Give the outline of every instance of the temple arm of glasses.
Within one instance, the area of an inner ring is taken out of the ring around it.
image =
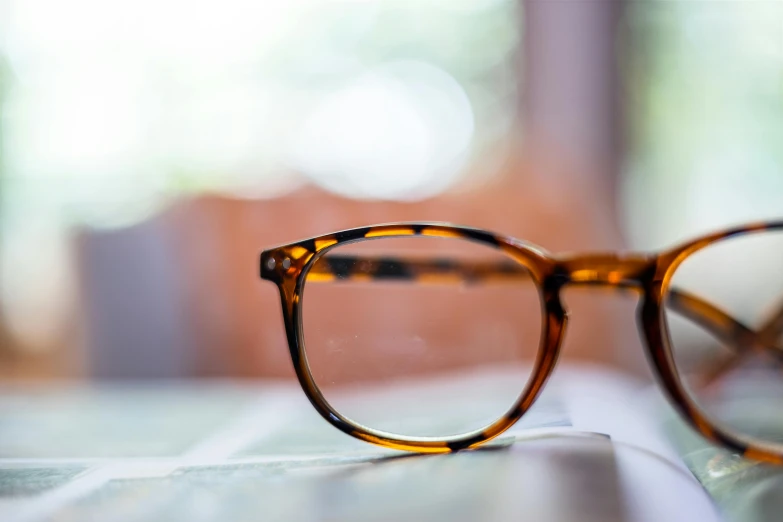
[[[396,257],[388,257],[342,256],[332,255],[322,257],[313,266],[307,274],[307,281],[382,280],[404,280],[426,282],[452,282],[467,283],[492,280],[529,279],[530,275],[524,266],[512,261],[486,262],[449,259],[444,258],[432,259],[419,258],[403,259]]]
[[[350,256],[331,255],[322,257],[311,268],[307,275],[307,281],[390,280],[416,281],[422,283],[468,283],[515,279],[530,279],[530,274],[525,267],[513,261],[489,262],[449,259],[440,259]],[[783,350],[768,338],[769,330],[779,330],[783,325],[783,310],[772,317],[762,329],[756,332],[717,307],[702,299],[681,289],[670,288],[666,301],[666,307],[699,325],[719,340],[739,351],[759,348],[774,355],[783,362]],[[625,290],[634,287],[628,281],[620,281],[610,287]]]
[[[776,305],[758,330],[759,336],[767,342],[775,344],[779,341],[783,332],[783,302],[781,302]]]
[[[783,331],[783,302],[776,305],[758,330],[753,331],[741,325],[744,330],[739,330],[734,333],[735,338],[743,337],[746,342],[738,341],[737,346],[742,346],[749,349],[732,351],[730,355],[715,362],[700,376],[696,384],[701,387],[708,387],[722,376],[731,371],[742,363],[746,355],[755,351],[763,355],[771,357],[773,363],[783,363],[783,349],[779,342],[780,336]],[[727,319],[722,319],[726,325],[730,324]]]

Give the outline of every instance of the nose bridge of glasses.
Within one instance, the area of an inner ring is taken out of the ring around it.
[[[638,254],[626,255],[610,253],[603,254],[568,255],[557,258],[555,273],[564,278],[566,285],[588,285],[614,287],[632,289],[640,289],[645,279],[655,267],[656,258],[650,255]]]

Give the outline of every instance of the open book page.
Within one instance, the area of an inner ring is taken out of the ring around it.
[[[676,459],[676,454],[656,429],[656,422],[634,405],[642,385],[611,372],[597,369],[561,367],[531,410],[511,430],[480,450],[449,455],[421,456],[377,447],[344,435],[320,418],[295,383],[242,384],[233,382],[38,387],[4,389],[0,397],[0,517],[4,521],[83,520],[390,520],[414,517],[436,520],[504,520],[524,515],[541,520],[669,520],[717,520],[709,498]],[[467,398],[459,404],[443,404],[446,417],[475,406]]]
[[[668,405],[664,405],[659,392],[651,393],[659,405],[664,428],[675,445],[683,461],[715,500],[727,519],[746,522],[779,521],[783,512],[783,467],[766,464],[744,458],[719,447],[704,439],[682,421]]]

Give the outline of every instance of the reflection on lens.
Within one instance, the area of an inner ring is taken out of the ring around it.
[[[516,401],[529,380],[540,341],[542,326],[542,307],[536,285],[525,267],[493,247],[465,240],[415,236],[370,240],[334,247],[315,261],[306,276],[302,300],[302,321],[306,357],[315,382],[332,408],[351,420],[367,427],[407,437],[449,437],[485,428],[503,416]]]
[[[783,449],[783,411],[780,407],[783,396],[783,242],[783,232],[765,231],[723,240],[697,251],[683,261],[674,273],[667,290],[665,314],[671,338],[675,366],[688,394],[707,417],[729,431],[750,441],[776,444]]]

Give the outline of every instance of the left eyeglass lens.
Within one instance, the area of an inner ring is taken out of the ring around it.
[[[664,314],[670,336],[672,354],[677,372],[687,394],[700,411],[714,423],[749,442],[768,445],[777,451],[783,450],[783,416],[779,407],[783,396],[783,272],[780,267],[783,260],[783,231],[773,230],[754,232],[717,241],[691,254],[674,270],[667,288]]]
[[[410,437],[450,437],[485,428],[509,411],[530,379],[542,332],[542,307],[537,287],[526,268],[502,251],[491,246],[460,239],[413,236],[368,240],[334,247],[315,261],[306,277],[302,298],[302,323],[305,352],[314,381],[330,405],[342,415],[361,425],[396,435]]]

